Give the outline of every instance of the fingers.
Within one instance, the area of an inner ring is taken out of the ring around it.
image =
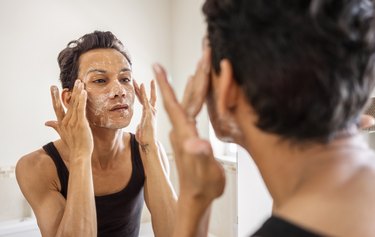
[[[151,90],[150,94],[151,94],[150,102],[153,107],[155,107],[157,97],[156,94],[156,87],[155,82],[153,79],[151,82],[151,87],[150,91]]]
[[[188,116],[194,119],[201,110],[205,100],[208,90],[210,80],[209,76],[210,68],[210,50],[205,48],[202,58],[198,64],[195,74],[189,80],[185,89],[182,104]]]
[[[133,79],[133,84],[135,91],[137,97],[140,103],[144,106],[148,105],[148,98],[145,90],[143,82],[140,87],[137,82],[134,80]],[[149,102],[153,108],[154,106],[155,108],[156,100],[156,89],[155,82],[156,81],[152,80],[150,86],[151,87],[150,92],[151,97],[150,98]]]
[[[142,101],[142,105],[144,106],[144,109],[149,109],[149,105],[146,92],[145,89],[145,87],[143,83],[142,83],[140,87],[140,93],[141,97],[140,97]]]
[[[140,88],[138,84],[135,80],[133,80],[133,84],[136,96],[139,102],[142,104],[142,101],[140,93]]]
[[[77,110],[79,113],[83,118],[84,120],[86,117],[86,110],[87,96],[87,92],[85,90],[81,90],[79,97],[79,101],[77,106]]]
[[[187,119],[185,113],[183,109],[178,102],[174,92],[172,88],[167,79],[167,76],[165,71],[160,65],[156,64],[153,67],[153,68],[162,96],[164,106],[173,126],[173,127],[178,128],[183,127],[187,124]]]
[[[45,126],[47,126],[52,128],[59,134],[60,134],[59,125],[58,121],[47,121],[46,123],[45,121]]]
[[[51,94],[53,107],[58,121],[62,121],[65,115],[65,111],[64,110],[60,99],[59,92],[58,88],[55,86],[51,86],[50,90]]]
[[[359,127],[362,129],[370,128],[371,127],[375,125],[375,118],[369,115],[363,114],[360,119]]]
[[[187,139],[183,145],[184,147],[185,152],[192,155],[203,155],[214,158],[213,157],[212,153],[213,154],[211,145],[209,142],[196,137],[193,138]]]
[[[64,124],[71,123],[76,123],[79,118],[79,115],[77,114],[78,110],[78,103],[79,105],[81,91],[83,90],[83,83],[79,80],[77,79],[75,82],[71,96],[69,103],[69,107],[63,121]]]

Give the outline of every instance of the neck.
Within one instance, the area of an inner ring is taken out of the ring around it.
[[[116,159],[117,155],[126,148],[123,141],[124,135],[122,129],[111,129],[92,126],[91,127],[94,143],[94,149],[92,155],[92,160],[93,164],[98,164],[101,168],[105,168],[109,165],[112,160]]]
[[[245,119],[243,112],[237,120],[240,130],[243,131],[241,144],[249,153],[256,164],[271,195],[273,199],[275,208],[281,207],[285,203],[297,192],[309,188],[315,188],[321,186],[325,182],[321,177],[329,178],[331,185],[341,179],[356,167],[352,163],[358,164],[358,153],[369,150],[367,144],[362,137],[356,131],[354,134],[340,137],[326,144],[316,143],[307,144],[302,146],[286,141],[281,141],[279,136],[263,132],[257,128],[251,115]]]

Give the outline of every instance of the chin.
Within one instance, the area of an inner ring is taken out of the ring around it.
[[[218,131],[218,130],[214,128],[216,137],[221,141],[223,142],[230,143],[234,143],[235,141],[235,139],[231,136],[230,132],[223,130]]]
[[[126,121],[110,121],[108,122],[106,127],[110,128],[111,129],[122,129],[128,127],[131,121],[130,119]]]
[[[102,119],[98,121],[94,121],[90,123],[93,126],[101,128],[114,129],[122,129],[128,127],[131,121],[131,118],[125,118],[127,119],[121,118],[117,119]]]
[[[230,143],[237,143],[241,133],[237,125],[232,121],[231,120],[219,119],[216,116],[216,119],[212,119],[211,121],[213,129],[215,132],[216,137],[223,142]]]

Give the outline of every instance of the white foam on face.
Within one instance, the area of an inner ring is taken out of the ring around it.
[[[228,142],[231,143],[235,142],[235,138],[241,137],[241,131],[237,124],[234,121],[230,120],[228,121],[226,121],[223,125],[225,126],[221,126],[221,129],[223,132],[224,130],[226,135],[225,135],[219,138],[224,142]]]
[[[116,81],[116,85],[112,86],[109,92],[103,92],[103,94],[98,91],[95,92],[88,88],[87,87],[88,95],[87,112],[89,116],[89,120],[92,124],[96,126],[112,128],[115,127],[120,128],[124,127],[124,124],[128,124],[132,117],[133,112],[134,96],[134,91],[131,85],[123,85]],[[129,106],[126,110],[118,111],[110,111],[112,107],[119,104],[123,105],[125,104]]]
[[[116,50],[112,49],[94,49],[81,56],[82,74],[83,72],[82,79],[85,84],[88,95],[86,111],[87,113],[87,117],[91,125],[112,128],[123,128],[129,124],[133,114],[133,107],[135,95],[133,87],[130,82],[125,83],[119,80],[121,71],[124,68],[131,68],[126,58]],[[90,71],[94,71],[96,75],[95,78],[100,79],[101,70],[106,70],[103,73],[103,78],[107,82],[96,84],[90,81]],[[127,109],[111,111],[114,106],[127,104]]]

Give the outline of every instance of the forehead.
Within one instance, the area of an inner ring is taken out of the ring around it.
[[[109,49],[94,49],[87,52],[81,55],[79,59],[79,71],[84,72],[92,68],[99,69],[115,70],[121,68],[129,68],[130,70],[130,65],[125,56],[115,49]]]

